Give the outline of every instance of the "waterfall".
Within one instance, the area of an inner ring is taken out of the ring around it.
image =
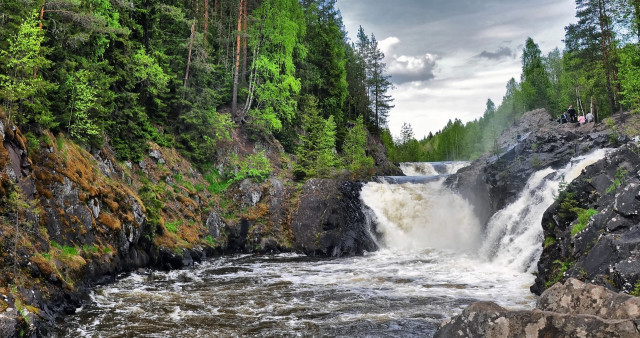
[[[387,248],[403,250],[422,249],[441,249],[474,254],[481,259],[494,265],[501,266],[513,271],[533,272],[542,250],[543,234],[541,224],[543,213],[553,202],[558,192],[560,182],[570,182],[577,177],[584,168],[603,158],[608,151],[603,149],[572,159],[565,167],[558,170],[546,168],[534,173],[529,179],[525,187],[513,203],[494,214],[483,231],[483,227],[474,215],[473,208],[466,200],[443,186],[444,177],[470,163],[466,162],[426,163],[404,163],[400,165],[405,174],[422,176],[420,179],[409,178],[405,181],[387,178],[378,183],[370,183],[363,187],[361,197],[363,201],[373,212],[378,231],[382,236],[381,244]]]
[[[529,179],[525,187],[516,200],[492,216],[487,225],[482,245],[479,251],[480,256],[502,266],[507,266],[519,271],[533,272],[542,251],[543,233],[541,224],[544,211],[553,203],[558,192],[559,186],[562,181],[569,183],[579,176],[583,169],[603,158],[607,154],[608,149],[599,149],[587,155],[574,158],[563,168],[558,170],[546,168],[534,173]]]
[[[451,174],[464,167],[468,166],[471,162],[459,161],[457,162],[412,162],[400,163],[400,168],[406,176],[433,176],[447,174]]]
[[[481,226],[468,202],[458,195],[443,187],[444,177],[469,164],[469,162],[440,162],[438,163],[402,163],[401,168],[406,175],[420,176],[415,179],[411,177],[404,180],[398,177],[387,177],[380,183],[368,183],[361,192],[361,197],[364,202],[373,212],[378,231],[382,236],[382,244],[388,248],[399,249],[419,249],[432,248],[459,251],[474,251],[479,244]]]

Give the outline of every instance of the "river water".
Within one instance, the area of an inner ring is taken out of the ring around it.
[[[380,244],[384,249],[357,257],[334,259],[317,259],[291,253],[272,256],[241,255],[216,258],[186,269],[167,272],[147,271],[123,276],[116,283],[96,288],[85,305],[59,322],[56,337],[184,337],[275,336],[380,336],[431,337],[443,319],[458,313],[473,301],[489,300],[509,308],[531,309],[535,304],[535,298],[529,291],[542,243],[541,212],[551,204],[561,180],[570,181],[587,165],[604,156],[604,151],[573,160],[566,168],[555,171],[547,169],[533,175],[519,199],[492,218],[486,228],[475,219],[470,205],[463,199],[442,187],[443,176],[433,181],[417,179],[417,183],[369,183],[363,188],[362,198],[381,236]],[[416,175],[446,175],[467,164],[463,163],[403,164],[406,173]]]

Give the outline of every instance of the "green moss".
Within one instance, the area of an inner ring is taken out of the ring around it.
[[[579,209],[581,210],[577,211],[578,215],[578,223],[573,226],[571,233],[572,236],[574,236],[581,231],[585,229],[588,223],[592,216],[598,214],[597,210],[593,209],[583,210],[585,209]]]
[[[214,238],[210,235],[207,235],[205,239],[211,246],[215,246],[216,244],[216,242]]]
[[[69,256],[73,256],[78,255],[78,250],[76,247],[64,246],[62,249],[63,254]]]
[[[563,278],[566,271],[573,266],[574,262],[568,261],[564,262],[559,260],[555,260],[554,262],[555,266],[554,270],[558,270],[557,271],[556,275],[545,283],[545,288],[548,288],[555,284],[555,283],[560,282]]]
[[[97,253],[98,251],[98,247],[95,245],[89,245],[85,244],[83,247],[83,251],[87,253]]]
[[[60,249],[61,251],[62,247],[62,246],[53,240],[50,241],[50,246],[54,248]]]
[[[165,223],[165,228],[169,231],[173,233],[177,233],[178,231],[179,226],[183,225],[182,224],[182,220],[177,220],[179,221],[169,222]]]
[[[634,289],[631,293],[631,295],[636,297],[640,297],[640,280],[639,280],[635,283],[634,288]]]
[[[555,237],[549,236],[547,238],[546,236],[544,243],[544,247],[545,249],[550,246],[556,243],[556,241]]]

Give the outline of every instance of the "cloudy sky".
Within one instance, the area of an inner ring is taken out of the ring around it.
[[[417,139],[444,127],[449,119],[460,118],[464,123],[480,117],[484,111],[487,99],[491,98],[497,105],[502,101],[506,84],[511,77],[520,81],[522,48],[527,37],[532,37],[545,55],[555,47],[562,49],[565,25],[575,22],[575,0],[337,0],[337,6],[341,11],[344,23],[351,39],[355,41],[358,26],[362,26],[367,34],[374,33],[386,57],[388,71],[396,87],[391,93],[395,99],[395,107],[389,116],[389,126],[393,134],[398,136],[403,123],[408,121],[412,126]]]

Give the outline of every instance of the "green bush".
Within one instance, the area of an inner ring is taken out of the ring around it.
[[[231,181],[236,182],[249,178],[257,182],[263,182],[268,178],[271,172],[270,163],[269,159],[265,155],[264,150],[256,154],[251,154],[247,156],[242,160],[236,160],[238,169]]]

